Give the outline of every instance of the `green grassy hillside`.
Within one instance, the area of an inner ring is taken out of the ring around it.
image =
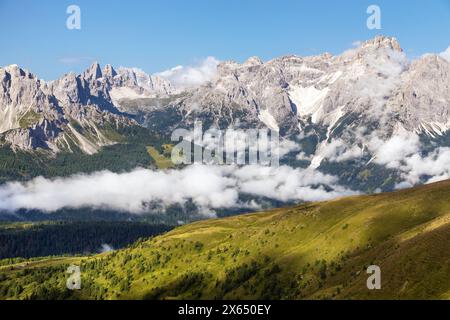
[[[131,299],[178,299],[182,298],[203,299],[385,299],[450,299],[450,180],[394,193],[352,197],[253,214],[199,222],[177,228],[166,234],[150,240],[142,240],[123,250],[90,257],[66,257],[39,259],[31,261],[3,261],[0,265],[0,298]],[[82,273],[82,290],[70,291],[65,288],[67,266],[72,263],[80,265]],[[381,266],[382,290],[368,290],[366,268],[373,264]]]

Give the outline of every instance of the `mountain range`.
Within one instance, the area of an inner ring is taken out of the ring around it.
[[[102,68],[96,62],[80,75],[70,73],[55,81],[46,82],[16,65],[0,68],[0,142],[15,151],[35,152],[42,150],[53,156],[63,153],[81,152],[87,154],[99,153],[106,147],[120,142],[119,129],[137,126],[147,128],[161,137],[169,137],[173,130],[180,127],[191,128],[195,120],[202,120],[204,128],[268,128],[278,131],[283,139],[293,141],[297,147],[289,151],[284,161],[293,166],[312,168],[340,176],[340,182],[365,191],[386,190],[447,177],[449,173],[445,168],[437,172],[421,172],[412,178],[409,173],[416,170],[401,162],[419,153],[421,159],[449,163],[450,95],[450,62],[438,55],[429,54],[412,61],[408,60],[396,38],[378,36],[336,56],[326,53],[316,56],[285,56],[265,62],[254,56],[241,64],[231,61],[221,62],[212,78],[200,85],[185,87],[176,86],[160,75],[149,75],[136,68],[113,68],[110,64]]]

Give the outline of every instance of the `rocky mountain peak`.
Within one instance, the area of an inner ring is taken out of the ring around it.
[[[435,54],[425,54],[419,59],[416,60],[411,64],[417,67],[427,65],[431,65],[437,68],[447,68],[450,66],[450,62],[439,55]]]
[[[102,71],[98,63],[94,63],[81,75],[69,74],[47,85],[13,64],[0,70],[0,133],[23,126],[29,128],[28,122],[46,118],[60,128],[64,116],[82,122],[89,121],[94,113],[101,123],[100,113],[107,112],[120,116],[118,111],[129,114],[137,111],[129,106],[138,105],[144,124],[157,125],[164,131],[170,131],[169,124],[158,121],[166,111],[170,113],[163,119],[174,119],[171,124],[175,127],[180,124],[189,125],[197,118],[226,127],[236,124],[249,127],[265,126],[279,130],[281,134],[291,134],[307,126],[327,128],[326,140],[348,117],[358,119],[355,125],[368,126],[377,121],[382,127],[387,122],[393,127],[401,123],[407,130],[418,131],[425,127],[428,132],[442,134],[450,128],[449,100],[450,62],[436,55],[427,55],[411,63],[406,57],[396,39],[380,36],[365,42],[357,48],[336,56],[328,54],[304,57],[291,55],[277,58],[264,62],[257,57],[251,57],[242,64],[232,61],[221,62],[213,79],[206,84],[187,89],[184,94],[164,78],[148,74],[137,68],[118,68],[117,72],[111,65],[105,65]],[[339,128],[336,132],[346,133],[345,129]],[[32,105],[34,113],[27,113]]]
[[[371,39],[366,41],[362,44],[362,48],[367,48],[371,47],[376,49],[385,48],[401,52],[403,51],[399,43],[395,37],[377,36],[373,39]]]
[[[227,74],[231,71],[235,69],[241,65],[235,61],[230,60],[228,61],[223,61],[218,64],[217,68],[217,72],[219,75],[222,74]]]
[[[103,69],[102,72],[103,76],[111,78],[115,77],[117,74],[117,73],[114,68],[110,64],[106,64]]]
[[[16,77],[23,77],[34,78],[34,76],[28,71],[21,68],[16,64],[12,64],[4,67],[3,70],[11,75],[11,76]],[[3,69],[1,68],[0,68],[1,71]]]
[[[102,77],[102,71],[100,66],[98,62],[94,62],[83,74],[83,78],[84,78],[87,80],[94,80],[98,79]]]
[[[244,62],[243,66],[248,67],[256,66],[264,64],[263,63],[263,62],[260,58],[256,56],[253,56],[248,59],[248,60]]]
[[[132,68],[120,67],[118,70],[118,77],[115,78],[114,87],[113,89],[116,91],[120,91],[122,89],[132,89],[136,93],[148,96],[155,95],[168,95],[178,93],[177,89],[173,87],[171,83],[167,80],[159,76],[155,75],[150,75],[138,68]]]

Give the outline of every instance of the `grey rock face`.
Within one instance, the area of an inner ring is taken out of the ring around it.
[[[397,111],[408,130],[420,132],[421,131],[431,135],[438,135],[443,134],[450,129],[450,63],[446,60],[436,55],[428,55],[412,63],[408,71],[402,77],[402,82],[392,98],[389,102],[389,107]]]
[[[25,149],[32,148],[39,145],[46,145],[46,135],[52,141],[55,137],[55,128],[63,125],[65,121],[62,110],[58,105],[56,99],[51,95],[51,90],[47,84],[42,81],[37,79],[29,72],[21,69],[15,65],[0,69],[0,120],[0,133],[5,133],[4,140],[10,143],[15,147]]]
[[[35,124],[29,128],[24,128],[14,129],[9,131],[5,133],[4,138],[14,149],[27,149],[31,150],[39,148],[46,149],[55,150],[59,150],[55,142],[59,135],[62,131],[61,127],[55,122],[51,122],[45,119],[40,122],[42,123]]]
[[[394,137],[407,141],[411,134],[417,135],[428,143],[419,151],[425,153],[440,147],[449,147],[448,140],[450,125],[450,62],[435,55],[428,55],[411,62],[406,56],[395,38],[377,37],[337,56],[326,53],[321,55],[308,57],[286,56],[263,62],[254,56],[241,64],[231,61],[219,63],[214,79],[200,86],[190,88],[166,101],[160,99],[157,104],[151,99],[145,109],[145,101],[139,101],[142,122],[163,134],[169,134],[177,127],[192,128],[195,120],[201,120],[204,128],[212,127],[226,128],[230,126],[241,128],[268,127],[279,131],[281,136],[296,140],[301,145],[303,165],[317,168],[343,177],[345,183],[356,180],[368,173],[364,171],[370,164],[379,177],[368,179],[366,184],[360,181],[362,188],[377,188],[395,179],[389,175],[397,173],[381,168],[377,160],[379,147]]]
[[[134,90],[144,96],[149,96],[166,95],[175,94],[176,90],[172,86],[170,82],[158,76],[150,75],[147,74],[143,71],[137,68],[118,68],[118,76],[114,78],[113,84],[115,88],[126,87]]]
[[[408,130],[430,133],[442,133],[449,130],[449,92],[449,62],[435,55],[431,55],[418,59],[411,64],[406,58],[396,38],[376,37],[338,56],[327,54],[309,57],[285,56],[264,63],[254,56],[242,64],[234,62],[223,62],[218,66],[216,76],[212,81],[197,88],[188,89],[180,99],[171,102],[171,106],[177,109],[182,118],[181,124],[190,125],[196,118],[209,120],[216,125],[226,126],[237,124],[248,126],[268,126],[279,130],[284,135],[300,130],[307,123],[325,127],[331,132],[351,113],[363,119],[359,122],[369,124],[375,122],[392,129],[400,124]],[[166,107],[162,107],[148,112],[163,112]]]
[[[107,122],[115,124],[119,122],[124,125],[135,124],[134,121],[123,115],[114,107],[109,96],[109,91],[115,72],[110,66],[105,68],[105,78],[98,64],[93,64],[83,75],[67,74],[60,79],[50,83],[46,83],[28,72],[15,65],[0,68],[0,134],[3,141],[11,145],[13,149],[31,150],[41,148],[56,152],[63,150],[70,150],[75,146],[88,153],[93,153],[97,151],[104,145],[115,143],[110,141],[101,133],[103,127]],[[81,132],[90,132],[89,136]]]
[[[95,62],[85,71],[82,77],[86,80],[88,81],[92,81],[98,79],[102,77],[102,71],[100,65],[99,66],[98,62]]]

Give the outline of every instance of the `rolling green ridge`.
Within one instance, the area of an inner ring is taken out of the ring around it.
[[[198,222],[179,227],[163,235],[147,240],[141,240],[125,249],[88,257],[61,257],[5,262],[0,263],[0,298],[7,299],[264,299],[450,299],[450,254],[448,245],[450,241],[450,180],[392,193],[349,197],[323,202],[306,204],[266,212]],[[78,264],[81,268],[82,290],[68,291],[65,284],[68,276],[65,272],[69,264]],[[373,264],[381,267],[382,290],[368,290],[366,268]]]

